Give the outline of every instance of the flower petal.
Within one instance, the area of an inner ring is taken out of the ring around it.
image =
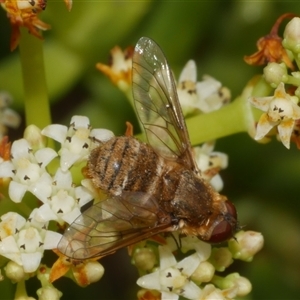
[[[44,203],[46,202],[51,195],[52,191],[52,179],[48,172],[47,174],[45,171],[37,181],[29,186],[28,190],[40,200]]]
[[[27,186],[23,185],[23,184],[13,181],[11,181],[9,185],[9,191],[8,189],[9,196],[11,200],[17,203],[20,203],[27,190]]]
[[[41,167],[45,167],[57,156],[58,156],[57,152],[50,148],[43,148],[35,152],[35,157],[37,161],[40,165]]]
[[[179,294],[187,299],[199,299],[202,293],[201,289],[192,281],[187,281],[185,285],[182,288],[183,292]]]
[[[44,204],[37,209],[34,215],[34,219],[38,222],[43,223],[47,222],[51,220],[58,220],[58,218],[57,216],[50,207],[48,203]]]
[[[84,116],[75,115],[74,117],[73,115],[70,122],[71,126],[72,126],[77,129],[78,128],[82,127],[85,128],[89,128],[90,126],[90,121],[88,117]]]
[[[271,102],[273,98],[273,96],[269,96],[271,97],[251,97],[249,98],[249,102],[255,107],[265,112],[267,112],[269,108]]]
[[[278,130],[279,136],[284,146],[288,149],[290,148],[290,141],[294,126],[295,122],[293,119],[287,119],[289,120],[282,121],[278,126]]]
[[[56,173],[53,179],[54,182],[57,189],[67,189],[67,190],[71,188],[72,184],[72,176],[70,172],[71,171],[62,171],[62,169],[60,168],[58,169],[57,169]]]
[[[51,124],[53,125],[49,125],[44,128],[41,133],[45,136],[49,137],[56,141],[57,141],[62,144],[65,140],[67,135],[68,127],[63,125],[57,124]]]
[[[80,159],[82,158],[80,154],[77,154],[73,153],[67,149],[66,148],[62,148],[62,150],[60,154],[61,158],[60,163],[60,167],[64,172],[68,170],[72,165]]]
[[[162,291],[161,296],[161,300],[178,300],[179,298],[179,296],[177,294],[169,292]]]
[[[63,216],[62,217],[63,220],[69,224],[73,223],[74,221],[81,213],[79,209],[79,208],[75,207],[72,211],[68,213]]]
[[[40,252],[35,252],[33,253],[21,253],[21,258],[24,270],[26,273],[30,273],[36,271],[40,264],[42,256],[42,253]]]
[[[19,247],[18,247],[15,239],[13,236],[9,236],[0,241],[0,254],[5,257],[15,262],[20,265],[22,265],[22,260],[21,260]]]
[[[62,237],[62,235],[56,232],[47,230],[46,233],[44,240],[44,244],[43,246],[45,250],[52,249],[56,249],[58,244]]]
[[[158,271],[142,276],[137,280],[137,284],[142,287],[148,289],[160,290],[161,289],[160,280],[160,275]]]
[[[197,81],[197,69],[196,64],[194,60],[189,60],[184,67],[179,77],[179,83],[186,81],[190,81],[195,82]]]
[[[20,139],[13,142],[11,150],[12,159],[14,160],[18,160],[20,158],[28,158],[31,147],[28,142],[28,141],[24,139]]]
[[[274,122],[270,122],[268,115],[265,113],[263,113],[260,118],[257,127],[257,132],[256,130],[255,140],[257,140],[261,139],[275,126]]]
[[[112,131],[105,129],[92,129],[90,133],[90,137],[92,137],[99,141],[107,141],[113,137],[114,137],[114,135]]]
[[[159,251],[160,263],[160,267],[162,270],[168,268],[172,266],[175,266],[177,262],[174,256],[168,247],[160,246],[159,247]]]
[[[176,264],[176,268],[180,269],[183,274],[188,276],[189,277],[192,275],[199,265],[200,263],[200,258],[198,254],[197,253],[193,253],[195,254],[190,255],[182,260]]]
[[[13,171],[15,168],[11,161],[3,161],[0,165],[0,177],[2,178],[9,177],[13,177],[14,174]]]

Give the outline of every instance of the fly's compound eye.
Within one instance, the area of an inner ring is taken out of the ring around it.
[[[232,237],[236,230],[237,226],[237,213],[234,205],[230,201],[226,201],[225,204],[227,209],[227,213],[223,216],[223,220],[218,223],[213,230],[210,238],[207,242],[214,243],[219,243],[227,240]]]

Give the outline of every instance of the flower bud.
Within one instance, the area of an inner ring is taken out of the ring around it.
[[[271,62],[264,68],[264,76],[266,81],[270,83],[273,88],[275,88],[281,83],[279,82],[283,82],[287,81],[288,77],[286,65],[283,63],[277,64],[279,63]]]
[[[284,34],[283,33],[284,38],[282,43],[285,48],[297,54],[300,53],[300,19],[299,17],[295,17],[286,25],[285,29]]]
[[[233,262],[232,255],[228,248],[222,247],[220,248],[213,248],[212,251],[211,258],[210,256],[209,260],[216,270],[221,272],[223,271]]]
[[[132,262],[138,269],[145,271],[153,269],[154,265],[158,262],[157,261],[155,254],[151,248],[137,248],[133,255]]]
[[[203,282],[209,282],[212,278],[214,276],[215,270],[214,266],[209,262],[207,261],[202,261],[192,275],[191,278],[195,283],[199,285],[200,284]]]
[[[99,281],[102,277],[104,273],[104,269],[102,265],[97,261],[89,261],[85,266],[85,270],[87,278],[89,282],[89,283],[93,283]]]
[[[41,288],[37,290],[37,295],[39,296],[39,300],[57,300],[61,298],[62,294],[62,292],[61,292],[54,287],[50,285],[48,285],[46,286]]]
[[[44,148],[46,145],[46,137],[41,134],[41,130],[35,125],[31,125],[27,126],[24,132],[24,137],[30,144],[33,150],[35,151],[39,149]]]
[[[238,286],[238,290],[237,295],[239,297],[243,297],[250,293],[252,289],[252,287],[251,282],[246,278],[241,276],[237,278],[236,277],[235,284],[239,285]]]
[[[6,276],[15,283],[24,280],[26,274],[25,273],[23,267],[13,261],[9,261],[6,266],[5,269]]]
[[[239,231],[235,236],[236,240],[233,240],[233,239],[228,242],[228,246],[234,258],[237,259],[243,260],[248,262],[252,261],[253,257],[256,253],[262,249],[264,241],[264,239],[261,233],[252,231]]]

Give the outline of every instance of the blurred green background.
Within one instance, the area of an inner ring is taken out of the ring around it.
[[[114,131],[116,135],[124,133],[125,121],[129,120],[134,122],[135,116],[124,95],[110,83],[109,79],[95,69],[96,62],[107,63],[110,49],[117,45],[123,48],[135,44],[139,37],[146,36],[153,38],[163,49],[177,77],[187,60],[195,58],[198,68],[198,79],[204,74],[210,74],[232,90],[233,99],[239,94],[247,82],[254,74],[263,72],[261,67],[249,67],[243,61],[243,56],[253,54],[256,50],[255,44],[258,38],[268,33],[278,16],[287,12],[299,13],[299,3],[295,1],[102,1],[73,1],[73,8],[71,12],[67,11],[63,1],[48,0],[47,9],[39,17],[45,22],[51,24],[52,29],[44,33],[45,59],[48,87],[51,103],[53,122],[57,123],[68,124],[71,116],[77,114],[89,116],[92,126],[108,128]],[[229,155],[229,167],[221,173],[225,183],[224,194],[235,203],[239,213],[240,222],[245,228],[262,232],[265,238],[265,248],[257,255],[252,263],[236,263],[232,268],[250,279],[253,285],[253,291],[248,299],[300,299],[300,200],[298,194],[300,171],[299,151],[293,143],[289,151],[281,143],[274,141],[265,145],[256,143],[245,133],[219,139],[215,150],[225,152]],[[135,299],[137,271],[131,266],[125,248],[117,253],[102,260],[106,272],[101,281],[84,289],[67,279],[59,281],[54,285],[64,292],[63,299]],[[10,91],[14,98],[14,106],[22,115],[23,107],[23,91],[18,49],[12,53],[9,50],[10,26],[4,11],[0,11],[0,90]],[[12,288],[5,282],[0,282],[0,300],[5,295],[4,290]],[[36,297],[34,292],[38,287],[38,282],[31,280],[31,296]],[[23,129],[11,132],[12,138],[21,138]],[[39,112],[38,103],[35,111]]]

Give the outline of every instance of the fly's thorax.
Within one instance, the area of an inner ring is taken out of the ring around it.
[[[93,150],[88,161],[87,168],[87,176],[91,178],[96,188],[109,192],[112,194],[117,195],[123,191],[138,191],[153,194],[158,188],[161,171],[161,158],[157,156],[153,149],[148,145],[139,141],[132,137],[127,137],[115,137]]]

